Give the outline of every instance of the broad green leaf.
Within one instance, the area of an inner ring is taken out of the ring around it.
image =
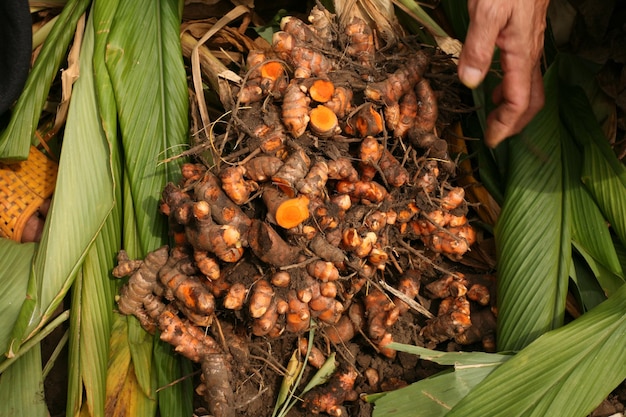
[[[166,219],[158,213],[158,200],[166,183],[179,177],[179,163],[161,163],[176,154],[187,141],[188,113],[188,100],[186,78],[179,38],[180,15],[178,1],[170,0],[159,1],[143,0],[130,2],[120,2],[115,15],[107,41],[106,64],[109,71],[116,99],[125,159],[124,163],[128,175],[125,179],[130,185],[140,238],[142,253],[129,255],[142,255],[162,245],[167,235]]]
[[[12,329],[18,317],[22,303],[26,296],[28,279],[36,244],[22,244],[6,239],[0,239],[0,252],[4,255],[0,257],[0,286],[2,290],[0,293],[0,316],[2,319],[2,325],[0,325],[0,349],[5,352],[10,340]]]
[[[9,356],[15,352],[23,341],[33,335],[51,316],[66,294],[87,252],[103,225],[114,204],[113,182],[110,170],[110,147],[102,131],[91,70],[84,70],[75,84],[66,125],[55,192],[40,245],[35,257],[29,285],[29,293],[13,333],[14,340],[10,348]],[[81,53],[80,64],[83,69],[91,67],[91,54]]]
[[[78,19],[85,11],[91,0],[70,0],[63,9],[50,33],[47,37],[43,47],[28,77],[22,93],[12,111],[12,116],[8,126],[0,137],[0,158],[9,160],[26,159],[28,156],[30,145],[39,121],[43,107],[53,80],[57,74],[61,61],[65,58],[68,46],[75,32]]]
[[[48,412],[43,394],[42,362],[40,345],[37,344],[26,352],[8,369],[0,375],[0,416],[23,417],[44,417],[48,416]]]
[[[508,355],[482,352],[446,352],[438,351],[416,346],[392,342],[386,347],[399,351],[419,355],[420,359],[434,362],[441,365],[452,365],[459,369],[466,367],[503,363],[512,356]]]
[[[575,140],[583,149],[583,163],[581,176],[584,183],[622,243],[626,242],[626,194],[626,170],[623,165],[614,154],[591,112],[589,103],[582,91],[576,87],[564,88],[561,116],[567,129]]]
[[[545,77],[546,101],[544,108],[518,136],[509,140],[509,167],[505,199],[495,233],[499,261],[498,298],[499,306],[498,329],[498,346],[501,351],[519,350],[545,332],[562,324],[568,280],[571,252],[569,225],[569,209],[564,192],[567,188],[567,176],[562,161],[560,130],[557,99],[558,95],[557,71],[552,67]]]
[[[157,381],[159,390],[158,394],[159,402],[159,411],[161,415],[178,416],[189,416],[193,415],[193,395],[194,391],[193,376],[193,370],[190,362],[186,360],[181,360],[179,356],[175,354],[173,347],[165,342],[159,340],[155,340],[154,347],[154,363],[156,367]],[[181,375],[184,379],[181,381],[176,381],[171,378],[176,375]]]
[[[115,286],[110,276],[110,271],[114,266],[115,255],[119,249],[121,238],[121,206],[115,205],[83,262],[81,272],[73,285],[70,360],[75,364],[70,371],[77,373],[68,386],[68,415],[77,415],[84,397],[91,416],[104,416],[104,411],[108,352],[112,315],[112,311]],[[93,13],[87,23],[82,51],[81,71],[83,80],[95,94],[96,88],[93,65],[95,49],[94,28],[94,16]],[[109,176],[109,166],[117,166],[119,171],[119,156],[116,147],[108,143],[112,153],[105,158],[103,163],[111,160],[117,163],[98,165],[103,169],[102,176]],[[112,188],[109,192],[115,196],[115,201],[120,201],[120,191]],[[114,174],[117,178],[110,186],[120,183],[119,174]],[[102,106],[96,106],[98,112]]]
[[[115,96],[124,155],[124,209],[124,245],[133,259],[143,257],[149,251],[161,246],[167,240],[167,226],[165,218],[158,213],[158,199],[166,183],[179,177],[179,162],[163,162],[180,151],[187,142],[188,114],[187,84],[179,38],[180,19],[182,2],[167,0],[158,1],[144,0],[132,2],[119,2],[107,40],[106,63]],[[145,332],[139,329],[132,317],[129,322],[131,343],[130,347],[137,377],[147,395],[155,388],[148,385],[153,367]],[[180,389],[189,390],[189,383],[158,392],[161,415],[177,414],[188,408],[190,395],[181,395]],[[169,359],[158,354],[155,365],[161,381],[173,382],[182,376],[180,363],[175,365]]]
[[[598,264],[589,256],[584,257],[579,255],[580,251],[578,248],[572,255],[573,267],[570,269],[572,281],[576,284],[570,289],[578,299],[583,313],[598,305],[607,299],[606,293],[600,285],[597,277],[600,275],[611,275],[611,273]]]
[[[584,186],[581,180],[582,175],[583,157],[566,129],[562,128],[561,135],[564,145],[563,159],[568,166],[569,180],[569,186],[566,191],[571,211],[571,233],[572,243],[587,261],[597,277],[607,296],[619,288],[624,282],[624,275],[610,234],[608,225],[598,206]],[[590,122],[596,123],[591,118]]]
[[[157,408],[157,402],[146,395],[136,379],[128,345],[128,333],[126,317],[115,314],[113,327],[111,335],[107,379],[107,386],[106,415],[110,417],[143,416],[154,416]]]
[[[415,346],[393,343],[388,346],[396,350],[420,355],[420,359],[432,361],[442,365],[454,365],[454,370],[446,371],[412,384],[406,387],[386,393],[367,395],[366,400],[375,402],[373,417],[433,417],[444,416],[450,410],[479,383],[504,362],[510,359],[509,355],[491,354],[480,352],[440,352]]]
[[[555,416],[582,417],[587,415],[619,384],[626,378],[626,284],[611,297],[597,307],[567,325],[544,334],[499,367],[455,406],[447,417],[500,416]]]

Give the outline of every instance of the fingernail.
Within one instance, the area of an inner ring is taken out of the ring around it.
[[[473,89],[477,87],[481,83],[483,78],[482,75],[482,71],[476,68],[472,67],[460,67],[459,77],[462,83],[469,88]]]

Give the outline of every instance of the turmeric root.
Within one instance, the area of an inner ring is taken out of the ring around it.
[[[441,207],[446,210],[452,210],[460,206],[464,202],[464,198],[465,194],[463,187],[455,187],[450,190],[442,197],[441,202]]]
[[[409,179],[409,173],[391,153],[385,148],[379,161],[379,165],[384,177],[389,184],[396,187],[400,187],[407,183]]]
[[[420,130],[426,132],[433,132],[438,116],[437,98],[429,83],[426,79],[422,79],[415,87],[415,91],[417,98],[418,106],[417,117],[414,122],[416,127]]]
[[[328,161],[328,178],[339,180],[345,180],[350,182],[354,182],[359,179],[359,175],[357,171],[354,167],[349,159],[345,157],[340,157],[333,160]]]
[[[222,225],[228,225],[238,231],[242,240],[241,242],[244,247],[246,243],[247,230],[250,226],[252,220],[244,214],[240,207],[231,200],[222,190],[218,178],[208,170],[200,181],[194,187],[194,192],[195,196],[198,201],[205,201],[210,207],[210,214],[217,224]]]
[[[249,198],[251,193],[258,189],[258,184],[253,181],[246,181],[244,178],[245,168],[241,166],[232,166],[224,168],[220,173],[219,176],[224,191],[234,203],[240,205],[246,202]]]
[[[295,290],[290,290],[288,294],[288,309],[286,313],[286,330],[290,332],[297,333],[303,332],[309,328],[311,315],[309,308],[307,303],[300,300],[297,295]]]
[[[235,262],[239,260],[243,254],[242,242],[240,233],[235,227],[228,225],[219,225],[212,222],[209,204],[205,201],[200,201],[195,203],[193,208],[195,220],[195,224],[189,225],[186,229],[186,233],[187,239],[196,250],[208,251],[213,253],[222,260],[226,262]]]
[[[348,117],[344,130],[347,134],[363,138],[369,136],[375,136],[383,132],[384,126],[382,117],[371,102],[366,102]]]
[[[249,246],[257,257],[264,262],[274,266],[285,266],[294,263],[300,253],[299,249],[286,243],[278,234],[275,230],[265,223],[258,220],[253,220],[249,233]]]
[[[318,369],[323,365],[326,360],[324,353],[320,349],[315,346],[311,346],[308,358],[308,364]],[[308,340],[302,337],[298,339],[298,351],[302,358],[304,358],[309,350],[308,346],[309,344]]]
[[[257,336],[264,336],[269,334],[273,330],[277,327],[278,318],[279,316],[277,310],[277,304],[275,300],[271,300],[270,304],[262,315],[258,317],[253,320],[252,329],[252,333]],[[276,336],[281,333],[279,329]]]
[[[313,26],[310,26],[296,17],[292,16],[286,16],[281,19],[280,26],[281,30],[291,34],[301,45],[309,45],[318,47],[322,47],[323,43],[319,37],[317,32]]]
[[[255,284],[252,290],[250,298],[249,309],[251,317],[258,318],[265,314],[271,303],[274,295],[274,292],[271,285],[265,279],[259,279]]]
[[[381,102],[388,106],[398,102],[401,97],[411,89],[420,81],[428,63],[428,58],[424,52],[418,51],[411,58],[407,63],[403,65],[386,79],[382,81],[370,84],[366,87],[365,92],[366,97],[376,102]]]
[[[287,271],[278,271],[273,273],[271,277],[271,281],[272,285],[273,285],[280,288],[288,288],[291,282],[291,276],[289,272]]]
[[[324,8],[314,5],[310,13],[308,19],[315,31],[319,39],[326,45],[331,44],[334,38],[333,29],[333,23],[334,15]]]
[[[202,283],[197,276],[186,274],[181,264],[189,263],[190,259],[178,248],[175,248],[165,265],[160,269],[158,276],[161,283],[172,296],[182,305],[196,313],[205,316],[209,316],[213,314],[215,310],[215,298]]]
[[[383,146],[377,139],[372,136],[368,136],[362,140],[359,150],[359,156],[361,161],[366,164],[371,165],[379,164],[378,163],[382,157],[385,150]]]
[[[307,265],[307,271],[312,277],[316,278],[320,281],[325,282],[331,281],[335,281],[339,279],[339,272],[332,262],[329,262],[321,260],[316,261],[312,262]]]
[[[253,131],[254,136],[258,137],[261,142],[259,147],[262,152],[269,155],[274,155],[282,149],[289,136],[285,132],[282,124],[278,120],[273,124],[263,124],[256,127]],[[254,179],[252,176],[248,178]]]
[[[340,265],[345,259],[345,254],[343,250],[329,242],[327,238],[320,234],[314,237],[309,244],[309,247],[314,254],[318,256],[322,259],[336,265]]]
[[[410,128],[414,125],[416,118],[418,114],[419,106],[418,98],[413,89],[404,94],[399,101],[399,116],[396,124],[392,129],[395,137],[405,137]]]
[[[469,315],[454,311],[431,319],[430,319],[427,325],[422,329],[421,334],[429,340],[437,344],[453,338],[465,332],[471,325],[471,321]]]
[[[360,330],[364,321],[364,315],[365,315],[363,307],[360,303],[354,303],[349,306],[348,314],[342,315],[338,321],[333,325],[325,328],[325,334],[331,343],[336,344],[342,344],[351,340]]]
[[[384,201],[388,197],[388,193],[384,186],[374,181],[358,181],[354,182],[344,181],[337,181],[336,188],[337,192],[350,195],[354,200],[359,201],[364,204],[376,204]]]
[[[224,298],[223,304],[226,309],[235,310],[241,310],[244,305],[244,301],[248,291],[245,285],[239,282],[232,284]]]
[[[143,328],[154,331],[155,325],[155,320],[147,314],[144,307],[148,304],[156,302],[153,292],[157,281],[157,275],[159,271],[165,264],[169,257],[169,249],[166,245],[160,248],[147,254],[143,262],[129,261],[125,252],[121,252],[120,256],[120,264],[114,271],[114,276],[120,278],[130,273],[132,273],[127,284],[123,286],[120,291],[120,295],[117,301],[119,310],[122,314],[129,315],[135,315],[139,320]]]
[[[356,59],[358,63],[370,69],[373,66],[375,50],[374,45],[374,37],[372,29],[364,20],[356,16],[353,16],[349,23],[345,27],[344,31],[348,38],[348,44],[346,48],[346,53]]]
[[[314,163],[304,178],[296,182],[296,187],[300,193],[304,194],[311,198],[320,197],[325,193],[325,188],[328,178],[328,173],[329,169],[328,165],[325,161],[321,160]]]
[[[309,105],[310,99],[306,95],[299,84],[292,82],[287,88],[283,99],[282,110],[282,120],[284,124],[293,137],[297,138],[304,134],[310,119],[309,114]]]
[[[377,289],[373,289],[370,293],[365,296],[364,305],[367,317],[368,331],[367,333],[373,342],[382,354],[390,358],[395,357],[396,351],[384,346],[392,341],[391,333],[387,331],[386,321],[388,312],[394,307],[385,293]]]
[[[213,281],[218,280],[221,275],[219,264],[215,258],[209,255],[208,251],[194,250],[194,254],[193,254],[195,262],[200,272],[209,279]]]
[[[277,189],[271,186],[263,188],[263,200],[268,210],[268,218],[275,223],[285,229],[290,229],[299,225],[308,219],[310,215],[308,206],[309,204],[309,198],[304,195],[301,195],[293,198],[289,198]]]
[[[308,78],[312,76],[323,76],[333,70],[334,64],[330,59],[320,52],[306,47],[295,46],[291,51],[290,60],[295,69],[294,74],[295,79],[304,78]]]
[[[348,113],[351,109],[352,105],[353,94],[352,90],[346,87],[340,86],[335,87],[335,88],[331,98],[329,101],[325,102],[326,107],[330,109],[336,114],[338,118],[343,119]]]
[[[310,159],[304,150],[299,147],[294,147],[284,164],[281,167],[272,177],[272,182],[276,185],[289,197],[295,197],[296,184],[307,175],[311,163]]]
[[[339,417],[348,416],[347,412],[342,405],[346,401],[354,401],[359,397],[353,389],[358,375],[354,368],[350,367],[346,369],[340,369],[331,376],[329,381],[326,385],[315,388],[305,394],[303,403],[303,407],[313,414],[327,413],[332,416]]]
[[[276,174],[283,164],[282,160],[274,156],[262,155],[251,159],[244,165],[246,177],[256,182],[265,182],[270,180],[272,176]]]

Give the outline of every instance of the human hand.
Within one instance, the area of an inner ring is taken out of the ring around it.
[[[494,90],[493,100],[497,107],[488,116],[484,142],[491,147],[495,147],[506,138],[522,130],[543,106],[544,102],[543,82],[540,66],[540,59],[542,52],[547,9],[549,0],[468,0],[470,22],[465,43],[459,59],[458,74],[461,81],[469,88],[476,88],[484,79],[490,67],[495,45],[500,49],[500,63],[504,74],[501,84]]]

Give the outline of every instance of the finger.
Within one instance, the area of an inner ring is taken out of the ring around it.
[[[518,133],[525,128],[544,105],[545,98],[544,93],[543,81],[540,62],[537,63],[532,70],[532,74],[529,103],[527,109],[520,117],[514,128],[514,133]],[[496,95],[494,90],[494,103],[499,104],[502,99],[501,93],[502,89],[497,87],[500,96],[499,101],[496,101]]]
[[[481,83],[490,67],[497,38],[500,32],[505,25],[508,19],[505,11],[500,7],[494,7],[491,1],[474,0],[469,2],[470,22],[465,42],[459,59],[458,72],[459,80],[469,88],[475,88]]]
[[[502,50],[501,55],[504,75],[501,87],[497,98],[501,99],[496,109],[492,111],[487,120],[487,130],[485,134],[485,141],[488,146],[493,147],[497,146],[501,141],[517,132],[525,114],[528,110],[530,103],[531,88],[533,71],[529,68],[528,61],[522,56]]]

